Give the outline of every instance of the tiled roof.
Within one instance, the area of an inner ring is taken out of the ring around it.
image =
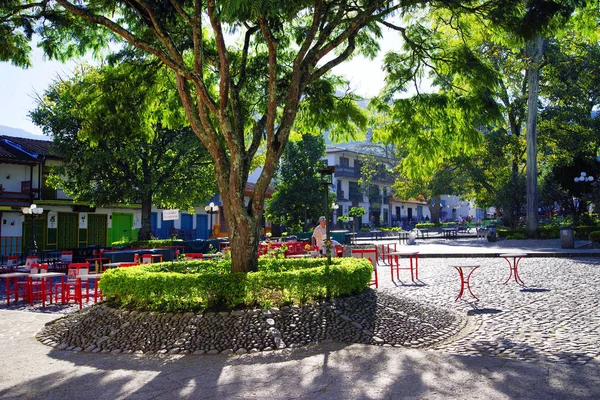
[[[30,139],[10,136],[0,135],[0,158],[8,160],[11,160],[23,162],[33,162],[37,161],[36,156],[55,158],[52,154],[51,151],[52,142],[47,140]]]
[[[18,150],[12,146],[6,143],[1,139],[4,137],[0,137],[0,160],[8,161],[18,163],[32,163],[36,161],[30,156]]]

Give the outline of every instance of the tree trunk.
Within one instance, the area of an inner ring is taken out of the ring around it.
[[[260,239],[260,229],[259,218],[251,217],[247,216],[245,218],[237,219],[232,218],[228,219],[228,230],[230,245],[232,249],[231,253],[232,261],[232,272],[248,272],[257,271],[258,267],[258,246]]]
[[[141,209],[141,228],[138,234],[138,240],[150,240],[152,235],[151,226],[151,219],[152,199],[151,195],[142,199],[141,204],[142,208]]]
[[[529,237],[539,238],[538,202],[537,161],[537,134],[536,130],[537,116],[537,107],[539,87],[539,77],[540,63],[542,59],[544,51],[544,40],[541,36],[537,36],[526,44],[526,48],[529,59],[528,76],[528,92],[527,115],[526,133],[527,143],[527,208],[527,233]]]

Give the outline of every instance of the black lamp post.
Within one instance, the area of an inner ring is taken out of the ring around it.
[[[321,184],[323,185],[325,198],[324,199],[325,211],[325,215],[327,220],[326,229],[326,242],[330,244],[326,244],[327,262],[328,267],[331,262],[331,254],[330,223],[331,215],[329,207],[329,201],[328,197],[329,191],[329,186],[333,184],[333,175],[335,171],[335,166],[328,166],[317,169],[321,176]]]
[[[25,216],[30,216],[31,226],[31,238],[30,242],[28,246],[28,255],[37,255],[38,248],[37,247],[35,232],[35,218],[43,213],[43,208],[35,206],[37,204],[31,204],[30,207],[25,207],[21,210]]]
[[[213,215],[217,213],[219,211],[219,207],[215,206],[214,202],[212,202],[208,205],[204,207],[205,211],[210,215],[209,237],[209,238],[213,238]]]
[[[334,221],[333,222],[334,217],[337,217],[337,210],[339,209],[339,205],[335,203],[334,202],[331,206],[332,212],[332,224]],[[337,224],[337,221],[336,222]]]

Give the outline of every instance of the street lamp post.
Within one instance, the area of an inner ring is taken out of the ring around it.
[[[25,216],[30,216],[31,224],[31,238],[30,242],[28,246],[28,255],[37,255],[38,248],[37,247],[35,232],[35,218],[43,213],[43,208],[39,207],[35,204],[31,204],[30,207],[25,207],[21,210]]]
[[[335,171],[335,166],[328,166],[317,169],[321,176],[322,179],[321,184],[323,185],[325,198],[325,214],[327,219],[326,230],[326,242],[330,244],[326,244],[327,262],[327,266],[329,266],[331,262],[330,229],[330,215],[328,193],[329,195],[329,186],[333,184],[333,175]]]
[[[214,204],[214,202],[211,202],[210,204],[204,207],[205,211],[210,215],[209,236],[209,238],[213,238],[213,215],[217,213],[219,211],[219,207]]]
[[[333,217],[337,217],[337,210],[339,209],[339,205],[335,203],[333,203],[331,207],[332,209],[332,224],[333,222]]]
[[[574,178],[574,182],[577,183],[590,183],[594,181],[594,177],[592,176],[588,176],[586,172],[581,172],[580,176]],[[574,202],[574,209],[575,207],[574,216],[578,218],[579,210],[580,205],[581,207],[582,199],[578,197],[576,201],[574,196],[573,198]]]

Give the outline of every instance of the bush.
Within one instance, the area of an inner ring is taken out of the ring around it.
[[[589,233],[588,237],[590,241],[596,243],[600,242],[600,231],[594,231]]]
[[[574,236],[579,239],[584,240],[589,237],[589,235],[593,232],[598,230],[600,228],[597,226],[575,226],[574,231]]]
[[[414,226],[418,229],[423,229],[432,228],[436,227],[436,224],[432,223],[418,223]]]
[[[518,228],[514,229],[508,228],[497,228],[497,236],[502,238],[511,239],[523,238],[524,240],[527,236],[526,235],[526,229],[524,228]]]
[[[326,259],[260,259],[259,260],[259,271],[254,273],[230,273],[231,264],[229,260],[217,261],[192,261],[173,263],[160,263],[108,270],[98,284],[105,296],[112,299],[121,306],[147,310],[175,312],[183,312],[188,311],[201,312],[208,309],[227,310],[242,306],[261,307],[288,304],[302,304],[324,298],[328,287],[331,295],[335,297],[359,293],[369,286],[373,269],[372,265],[367,259],[345,258],[333,259],[329,275],[326,275]]]
[[[549,225],[547,226],[541,226],[540,229],[540,237],[543,239],[553,239],[560,238],[560,226],[553,225]]]
[[[174,245],[183,245],[183,240],[179,239],[172,240],[170,239],[154,239],[154,240],[122,241],[111,242],[111,246],[114,248],[121,248],[125,247],[138,248],[147,248],[168,247]]]

